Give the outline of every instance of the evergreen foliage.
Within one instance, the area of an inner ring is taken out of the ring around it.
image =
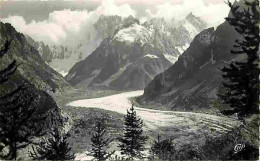
[[[58,129],[54,129],[54,130],[51,134],[51,135],[47,140],[43,139],[37,147],[32,146],[32,152],[31,150],[30,155],[33,159],[38,160],[72,160],[76,157],[75,156],[72,152],[71,154],[71,147],[69,147],[69,143],[67,141],[68,135],[62,136]]]
[[[120,144],[119,146],[121,150],[121,154],[124,155],[125,155],[130,159],[132,160],[134,158],[142,158],[143,156],[142,151],[144,151],[144,145],[148,137],[142,135],[143,131],[142,129],[143,123],[143,122],[138,116],[137,118],[136,112],[134,109],[133,104],[132,107],[129,109],[131,110],[127,110],[127,114],[125,117],[125,123],[124,121],[125,126],[124,133],[122,138],[119,138]]]
[[[105,138],[106,132],[107,132],[106,129],[104,122],[100,120],[98,120],[94,129],[94,132],[91,138],[92,145],[91,143],[91,145],[92,147],[90,155],[91,155],[99,161],[103,161],[108,159],[115,151],[109,153],[105,150],[107,149],[109,145],[112,141],[110,138]]]
[[[236,40],[234,46],[235,50],[232,50],[231,53],[243,56],[244,54],[246,57],[246,61],[232,61],[229,66],[222,69],[222,76],[224,80],[222,84],[225,90],[224,94],[220,94],[218,95],[224,103],[229,105],[233,109],[228,111],[223,112],[227,114],[232,114],[237,113],[240,119],[246,116],[258,113],[259,97],[259,57],[258,53],[260,40],[259,31],[259,24],[260,20],[259,13],[259,0],[255,0],[251,2],[245,0],[245,8],[241,10],[239,6],[232,5],[229,1],[228,4],[231,9],[232,16],[225,18],[235,29],[242,36],[242,40]]]
[[[4,94],[0,96],[0,153],[1,151],[0,158],[7,159],[17,159],[17,151],[27,146],[31,141],[33,137],[38,136],[42,136],[43,134],[41,125],[44,125],[41,123],[45,120],[45,116],[38,116],[36,111],[37,107],[37,101],[39,100],[39,96],[31,89],[27,83],[22,82],[20,86],[10,90],[6,89],[4,92]],[[2,87],[9,82],[9,77],[15,72],[17,68],[16,61],[13,61],[12,63],[2,70],[0,72],[0,84]],[[0,58],[4,56],[8,51],[10,47],[12,40],[5,42],[4,46],[0,50]]]
[[[173,160],[174,158],[175,150],[171,139],[168,139],[160,140],[160,136],[158,134],[157,140],[155,140],[153,145],[152,146],[150,150],[150,159],[153,160]]]

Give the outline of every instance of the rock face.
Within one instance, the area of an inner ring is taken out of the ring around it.
[[[164,72],[156,76],[148,85],[145,89],[144,95],[139,98],[140,104],[160,105],[169,110],[180,110],[188,111],[206,108],[209,108],[211,100],[215,98],[217,92],[222,80],[219,69],[223,67],[225,63],[235,58],[232,54],[229,53],[233,46],[234,41],[238,38],[238,35],[234,29],[226,22],[218,26],[215,31],[214,28],[210,28],[203,31],[195,37],[190,46],[179,58],[177,62]]]
[[[13,35],[13,40],[10,48],[8,52],[4,57],[0,59],[0,68],[3,68],[9,64],[12,60],[16,60],[19,65],[17,72],[19,73],[32,84],[39,89],[43,90],[47,92],[61,92],[67,89],[71,88],[64,78],[58,73],[47,65],[42,59],[38,51],[32,46],[28,42],[26,38],[23,34],[19,33],[9,24],[0,22],[0,40],[1,44],[8,39],[9,41]]]
[[[28,43],[32,46],[37,50],[38,50],[41,57],[50,67],[54,69],[62,75],[65,76],[68,72],[71,67],[77,62],[83,59],[84,58],[84,54],[86,51],[85,46],[82,45],[84,44],[78,44],[77,46],[73,47],[69,46],[55,45],[50,46],[43,43],[44,42],[39,42],[35,41],[30,37],[26,35],[25,37]],[[92,52],[95,49],[91,49]]]
[[[131,16],[130,16],[122,20],[118,18],[117,22],[122,24],[115,30],[113,35],[105,39],[94,52],[85,59],[75,64],[69,72],[69,74],[65,77],[71,84],[88,87],[102,87],[120,89],[142,89],[158,74],[162,72],[175,62],[190,40],[188,31],[185,29],[185,34],[180,34],[178,29],[173,29],[169,27],[163,19],[154,19],[149,22],[147,22],[140,24],[139,20]],[[186,35],[187,39],[181,43],[174,43],[174,37],[178,32],[180,37]],[[107,17],[101,17],[104,19]],[[188,20],[184,21],[188,23]],[[184,27],[182,27],[183,31]]]

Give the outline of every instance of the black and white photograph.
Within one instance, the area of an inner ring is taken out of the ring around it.
[[[260,68],[259,53],[260,33],[260,13],[259,0],[0,0],[0,160],[64,160],[109,161],[143,161],[208,160],[259,160],[259,91],[260,87],[259,80]]]

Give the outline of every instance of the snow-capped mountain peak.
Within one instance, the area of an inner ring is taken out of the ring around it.
[[[163,18],[153,19],[150,21],[140,24],[139,20],[132,16],[122,19],[116,19],[121,24],[116,24],[117,28],[114,28],[114,34],[109,36],[105,39],[102,42],[96,50],[89,55],[86,59],[79,62],[70,70],[66,78],[71,84],[81,86],[90,87],[124,89],[142,89],[158,74],[162,72],[177,61],[178,58],[189,45],[196,34],[200,32],[199,25],[194,26],[195,22],[198,22],[195,16],[191,15],[186,19],[184,19],[180,26],[175,26],[167,24]],[[101,30],[106,25],[101,25],[104,21],[99,21]],[[102,17],[103,20],[107,17]]]
[[[152,32],[146,28],[138,24],[135,23],[130,26],[131,27],[121,29],[121,30],[116,33],[116,35],[114,35],[113,40],[116,41],[132,43],[138,41],[140,41],[142,44],[147,43],[151,40]]]

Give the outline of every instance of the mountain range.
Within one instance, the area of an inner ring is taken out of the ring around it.
[[[103,34],[108,30],[103,30],[99,29],[103,35],[109,35],[92,53],[83,60],[74,65],[66,76],[65,79],[73,85],[88,87],[109,88],[124,90],[131,89],[142,89],[158,74],[164,71],[174,63],[189,44],[194,36],[206,27],[205,23],[191,13],[177,26],[173,27],[162,19],[151,19],[150,21],[142,23],[137,19],[132,16],[123,19],[116,17],[101,17],[101,21],[97,21],[96,25],[107,27],[111,25],[97,25],[98,24],[106,22],[104,19],[112,19],[110,22],[116,21],[119,26],[114,28],[114,33],[110,30],[109,34]]]

